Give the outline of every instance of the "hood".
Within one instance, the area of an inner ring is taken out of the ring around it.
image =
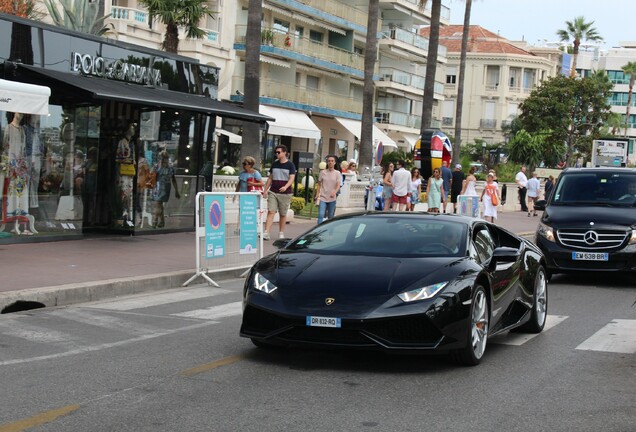
[[[590,228],[590,223],[593,223],[595,228],[612,229],[623,229],[636,226],[636,209],[632,207],[602,206],[574,206],[550,205],[545,211],[542,217],[542,221],[558,229],[563,228]]]
[[[347,316],[365,311],[370,312],[398,294],[408,289],[415,289],[421,283],[428,284],[450,280],[460,272],[459,266],[453,266],[462,260],[457,258],[400,258],[346,255],[332,255],[283,251],[265,262],[256,269],[278,287],[277,294],[280,300],[287,306],[291,306],[308,314],[325,313]],[[335,298],[334,303],[326,309],[325,302],[328,297]]]

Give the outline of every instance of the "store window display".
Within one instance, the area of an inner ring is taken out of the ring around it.
[[[171,186],[174,186],[176,199],[180,199],[174,168],[170,162],[170,157],[168,152],[164,150],[159,153],[159,163],[155,169],[156,185],[152,195],[155,202],[155,209],[153,217],[153,227],[157,228],[161,228],[165,227],[165,204],[169,201],[171,193]]]
[[[116,161],[118,168],[118,181],[121,197],[122,212],[121,216],[124,226],[134,227],[133,208],[133,182],[136,171],[134,155],[135,155],[134,143],[133,139],[135,131],[135,124],[133,123],[128,126],[123,136],[118,142],[116,154]]]

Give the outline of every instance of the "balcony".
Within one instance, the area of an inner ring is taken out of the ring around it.
[[[330,111],[336,111],[362,114],[362,101],[349,97],[342,96],[341,94],[333,93],[321,90],[319,91],[297,86],[293,83],[271,80],[261,79],[260,86],[260,97],[279,100],[293,103],[303,105],[302,110],[327,113]],[[232,90],[233,94],[237,92],[244,93],[244,77],[234,76],[232,82]],[[319,108],[325,108],[321,111]]]
[[[286,42],[287,35],[274,31],[272,40],[261,45],[261,53],[310,65],[319,68],[364,78],[364,58],[358,54],[306,38],[297,38],[293,37]],[[245,52],[245,37],[247,26],[236,26],[235,41],[234,49]]]
[[[427,24],[430,19],[431,15],[431,3],[430,1],[426,3],[426,7],[422,8],[419,5],[421,0],[380,0],[380,4],[395,4],[408,9],[413,12],[419,13],[427,18]],[[442,4],[441,10],[440,17],[442,24],[447,24],[450,19],[450,8]]]
[[[419,35],[411,31],[402,28],[396,27],[391,28],[387,27],[382,27],[382,38],[378,41],[380,50],[384,48],[408,58],[409,60],[421,63],[425,63],[425,59],[428,54],[429,39]],[[447,48],[439,44],[438,51],[438,61],[444,61],[447,54]]]
[[[367,10],[359,10],[335,0],[308,0],[296,1],[292,0],[283,2],[285,6],[294,8],[300,12],[306,13],[310,15],[320,15],[315,13],[315,11],[322,11],[333,16],[355,24],[366,29],[367,23]],[[279,3],[275,0],[271,0],[274,4]],[[339,22],[334,22],[334,24],[343,25]]]
[[[480,122],[480,128],[483,129],[496,129],[497,121],[493,119],[481,119]]]
[[[376,110],[375,115],[377,123],[386,124],[390,124],[417,129],[419,130],[421,125],[421,116],[416,115],[385,110]]]
[[[123,7],[116,6],[112,6],[110,11],[111,15],[109,18],[116,21],[122,21],[135,24],[144,24],[149,26],[149,16],[147,11],[145,10]]]

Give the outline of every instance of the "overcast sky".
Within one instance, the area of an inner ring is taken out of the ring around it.
[[[472,0],[471,25],[479,25],[510,40],[524,40],[537,46],[544,41],[553,42],[558,41],[556,30],[565,29],[565,21],[572,20],[578,16],[584,16],[587,22],[593,20],[596,28],[605,41],[603,49],[618,46],[620,41],[636,41],[636,0]],[[442,2],[451,8],[451,24],[463,24],[465,2],[461,0],[446,0]]]

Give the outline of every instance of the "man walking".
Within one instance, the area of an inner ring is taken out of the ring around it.
[[[525,173],[526,171],[526,167],[522,165],[520,171],[516,174],[515,181],[518,186],[518,191],[519,199],[522,211],[528,212],[528,208],[526,203],[527,185],[528,180]]]
[[[443,160],[441,170],[441,175],[443,183],[444,192],[446,196],[442,197],[443,204],[444,208],[443,209],[443,213],[446,213],[446,204],[448,201],[448,194],[450,193],[451,189],[452,172],[448,166],[448,162]]]
[[[263,236],[263,240],[269,240],[270,236],[269,232],[273,222],[275,214],[278,210],[279,216],[279,238],[284,238],[284,229],[286,221],[286,216],[290,206],[292,191],[291,187],[294,181],[296,173],[295,165],[287,158],[287,148],[283,145],[279,145],[275,147],[276,161],[273,162],[271,168],[264,190],[264,194],[267,198],[268,211],[265,229]]]
[[[453,213],[456,213],[458,197],[461,193],[463,187],[463,183],[465,178],[465,174],[463,173],[461,164],[456,164],[455,169],[452,174],[451,183],[451,202],[453,206]]]
[[[531,179],[527,183],[527,187],[528,207],[529,205],[528,212],[528,217],[530,217],[532,211],[534,217],[538,215],[534,207],[536,202],[538,199],[540,191],[540,182],[538,179],[538,174],[535,170]]]
[[[406,211],[408,201],[409,189],[411,178],[411,173],[405,169],[405,160],[398,160],[397,164],[398,168],[393,174],[391,181],[393,188],[393,193],[392,200],[394,207],[397,211]]]
[[[339,171],[335,169],[336,161],[336,156],[330,155],[327,158],[327,165],[326,169],[321,170],[319,176],[316,189],[316,202],[319,206],[318,219],[317,223],[319,224],[323,222],[326,210],[328,219],[333,218],[335,214],[336,200],[342,181],[342,175]]]

